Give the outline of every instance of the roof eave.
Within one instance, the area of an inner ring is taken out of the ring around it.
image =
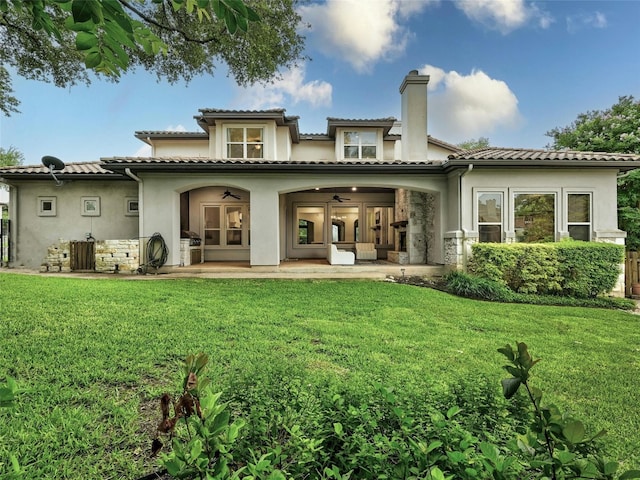
[[[284,172],[293,173],[319,172],[328,173],[361,173],[365,172],[378,173],[442,173],[441,164],[430,164],[418,163],[414,164],[402,163],[345,164],[337,163],[302,163],[288,162],[286,163],[229,163],[207,164],[198,163],[192,164],[175,163],[157,164],[142,164],[120,163],[107,164],[103,167],[118,172],[127,169],[133,172],[181,173],[208,173],[221,171],[226,172],[245,172],[249,170],[253,172],[259,171],[280,173]]]
[[[516,167],[539,168],[569,168],[573,169],[592,168],[606,168],[617,169],[621,171],[627,171],[640,168],[640,161],[620,160],[511,160],[457,159],[449,159],[443,165],[446,171],[459,168],[468,168],[470,164],[475,168],[511,168]]]

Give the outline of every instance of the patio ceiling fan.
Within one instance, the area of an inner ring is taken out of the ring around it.
[[[337,202],[341,203],[346,200],[348,201],[352,200],[349,198],[341,197],[340,195],[336,194],[332,197],[333,201],[337,201]]]
[[[239,195],[231,193],[228,189],[223,193],[222,198],[223,199],[225,199],[229,197],[236,198],[234,199],[240,200],[241,198]]]

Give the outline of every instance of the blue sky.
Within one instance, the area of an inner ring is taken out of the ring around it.
[[[553,128],[571,123],[580,112],[610,107],[623,95],[640,96],[640,0],[585,1],[465,0],[330,0],[301,7],[302,18],[312,26],[303,32],[306,37],[306,54],[312,58],[267,87],[238,88],[227,76],[223,65],[215,77],[201,77],[188,84],[169,85],[142,71],[129,73],[117,83],[96,80],[90,87],[80,86],[63,89],[13,76],[14,88],[21,102],[20,113],[0,118],[0,145],[5,148],[12,146],[25,153],[25,164],[39,164],[42,155],[54,155],[67,162],[96,161],[102,157],[148,155],[144,144],[132,136],[138,130],[173,130],[200,131],[193,118],[200,108],[256,109],[282,107],[298,117],[302,133],[325,133],[327,117],[352,118],[400,117],[400,98],[398,89],[405,75],[413,68],[431,75],[429,90],[429,133],[445,142],[456,143],[481,136],[489,138],[491,145],[542,149],[551,141],[544,133]]]

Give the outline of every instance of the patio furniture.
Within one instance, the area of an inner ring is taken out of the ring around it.
[[[355,254],[352,252],[343,250],[339,250],[336,245],[330,244],[328,247],[328,260],[331,265],[354,265],[355,261]]]
[[[357,260],[377,260],[377,251],[374,243],[355,243],[356,257]]]

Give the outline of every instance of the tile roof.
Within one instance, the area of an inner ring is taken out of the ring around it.
[[[55,170],[55,174],[64,176],[67,175],[81,176],[102,175],[108,175],[120,177],[121,175],[113,172],[104,168],[102,162],[88,162],[70,163],[66,164],[64,169],[60,171]],[[18,174],[19,175],[50,175],[49,169],[43,165],[19,165],[17,166],[10,166],[0,167],[0,177]]]
[[[347,127],[345,128],[354,127],[361,128],[372,127],[383,128],[383,134],[387,135],[397,121],[397,119],[393,117],[380,118],[376,119],[347,119],[332,117],[327,117],[327,135],[331,137],[335,137],[336,128],[341,127]]]
[[[280,165],[282,166],[291,165],[399,165],[403,164],[410,165],[427,165],[440,164],[440,162],[435,161],[413,161],[407,162],[399,160],[389,161],[382,161],[369,159],[331,160],[327,159],[309,160],[279,160],[257,159],[213,159],[206,157],[111,157],[102,159],[103,165],[108,168],[117,165],[125,165],[160,164],[164,165],[175,164],[226,165]]]
[[[174,138],[182,138],[180,137],[189,138],[194,138],[192,137],[201,138],[208,138],[208,134],[204,132],[196,132],[174,131],[158,131],[154,130],[152,131],[136,131],[134,135],[138,138],[148,136],[164,136]]]
[[[263,110],[232,110],[208,108],[199,109],[200,114],[193,117],[204,131],[208,131],[207,127],[214,126],[217,119],[222,119],[234,121],[237,120],[274,120],[278,126],[286,126],[289,128],[292,140],[296,144],[299,140],[298,116],[285,116],[286,109],[278,108]]]
[[[373,171],[399,171],[441,172],[471,166],[478,167],[547,167],[551,166],[576,168],[589,167],[610,167],[625,171],[640,167],[640,155],[596,152],[582,152],[565,150],[557,151],[487,147],[480,149],[463,151],[452,154],[444,161],[409,161],[395,160],[391,162],[365,159],[339,160],[331,159],[303,160],[229,159],[213,159],[206,157],[116,157],[104,158],[99,162],[68,163],[63,170],[54,172],[62,178],[110,178],[119,179],[128,178],[124,174],[126,168],[131,168],[135,170],[184,171],[246,170],[299,171],[314,170],[337,171],[355,171],[365,169]],[[44,165],[26,166],[0,166],[0,177],[41,179],[51,176],[49,171]],[[319,134],[309,134],[306,136],[327,137]]]
[[[640,155],[633,154],[560,150],[525,149],[507,148],[486,147],[478,149],[463,151],[449,155],[447,162],[453,164],[463,162],[476,162],[480,165],[487,164],[502,164],[519,165],[523,164],[532,165],[541,165],[549,163],[560,164],[580,163],[586,165],[591,163],[636,162],[640,161]]]
[[[280,113],[284,114],[287,110],[283,108],[277,108],[257,110],[241,110],[229,109],[207,108],[202,108],[197,111],[204,113],[212,113],[216,114],[220,113],[225,114],[238,114],[242,115],[251,114],[263,114],[267,113],[271,114],[276,113]]]
[[[114,171],[124,172],[128,168],[134,171],[190,172],[243,171],[301,172],[314,171],[333,172],[337,171],[342,172],[383,171],[388,173],[393,172],[423,172],[433,170],[441,171],[441,161],[405,162],[398,160],[390,162],[385,162],[365,159],[361,160],[355,159],[349,161],[320,159],[311,161],[293,160],[289,161],[257,159],[211,159],[203,157],[194,157],[190,158],[180,157],[150,158],[130,157],[102,158],[105,167]]]

